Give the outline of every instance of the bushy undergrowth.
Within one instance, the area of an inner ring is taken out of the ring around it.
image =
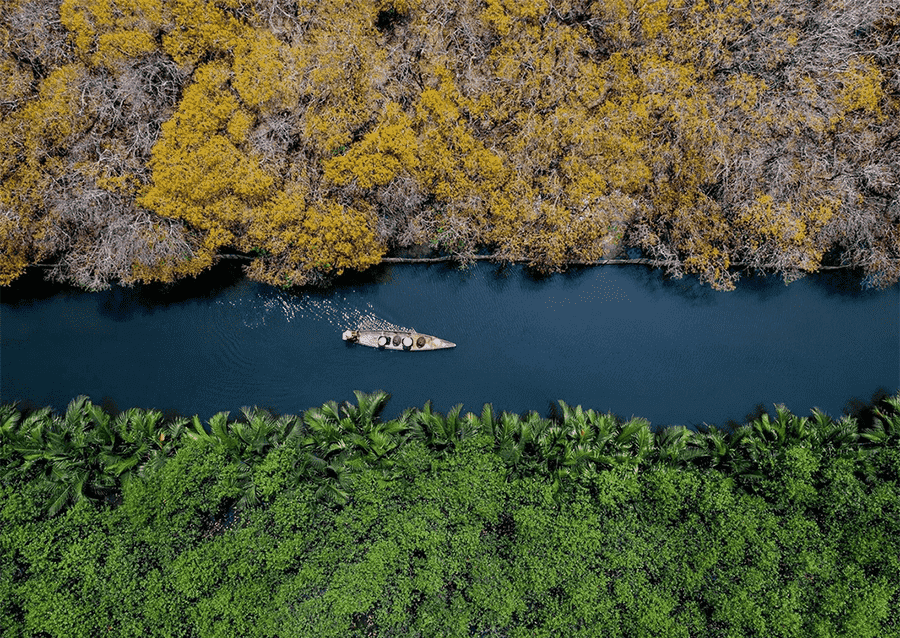
[[[850,416],[836,422],[820,412],[801,418],[782,408],[734,430],[669,428],[655,433],[644,419],[624,420],[563,404],[555,419],[482,410],[480,415],[412,408],[393,421],[379,420],[387,393],[357,394],[357,404],[328,403],[294,418],[246,408],[236,421],[221,412],[204,425],[197,418],[165,420],[159,412],[132,409],[113,417],[81,396],[60,416],[45,410],[24,414],[11,405],[0,408],[0,631],[5,636],[599,636],[900,636],[900,396],[884,399],[863,431]]]

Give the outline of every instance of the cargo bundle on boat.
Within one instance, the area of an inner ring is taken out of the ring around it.
[[[385,349],[419,351],[452,348],[457,344],[433,336],[419,333],[415,331],[363,330],[345,330],[341,337],[346,341],[376,348]]]

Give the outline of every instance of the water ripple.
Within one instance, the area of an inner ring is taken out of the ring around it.
[[[313,295],[298,296],[278,292],[266,294],[257,294],[254,300],[245,298],[219,300],[217,304],[234,308],[241,312],[244,326],[253,329],[265,326],[271,321],[283,321],[289,323],[299,320],[308,320],[323,321],[342,330],[350,328],[374,330],[412,331],[409,328],[395,324],[377,315],[373,306],[367,302],[363,305],[349,301],[344,297],[323,298]]]

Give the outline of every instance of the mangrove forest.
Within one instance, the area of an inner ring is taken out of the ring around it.
[[[282,286],[322,282],[346,269],[364,269],[401,247],[426,247],[464,263],[478,255],[548,270],[636,253],[675,277],[688,272],[719,289],[732,289],[741,272],[762,270],[792,280],[825,266],[859,268],[865,285],[890,286],[900,275],[900,10],[893,0],[235,0],[5,0],[0,6],[0,286],[39,263],[50,277],[95,290],[113,282],[166,281],[202,272],[227,253],[245,257],[250,278]]]
[[[13,637],[165,636],[170,637],[400,636],[793,637],[900,637],[900,395],[887,397],[859,416],[794,415],[781,405],[738,427],[656,428],[641,418],[624,419],[560,402],[547,416],[455,408],[442,415],[426,404],[387,421],[380,419],[388,394],[356,392],[356,402],[328,402],[294,417],[255,408],[215,415],[206,422],[136,408],[112,414],[81,396],[63,413],[0,406],[0,634]]]

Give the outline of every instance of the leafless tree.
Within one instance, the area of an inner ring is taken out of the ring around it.
[[[67,32],[61,23],[59,16],[60,0],[33,0],[24,2],[0,2],[0,22],[5,28],[0,27],[0,37],[3,50],[13,55],[20,63],[29,67],[37,77],[44,77],[55,68],[72,60],[73,55]]]

